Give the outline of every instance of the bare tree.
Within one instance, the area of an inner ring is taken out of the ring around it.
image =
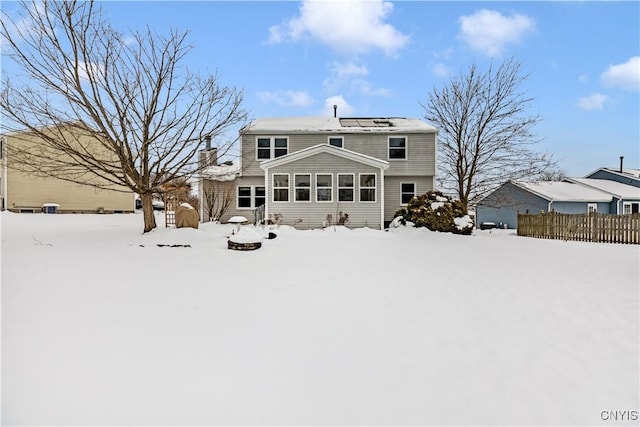
[[[504,62],[496,69],[492,66],[484,73],[478,70],[477,65],[472,65],[467,72],[453,78],[440,89],[434,89],[429,96],[425,107],[425,118],[439,128],[438,149],[439,182],[443,190],[457,194],[465,209],[478,198],[510,179],[534,178],[555,165],[550,156],[533,152],[532,147],[537,141],[531,129],[540,121],[539,116],[527,114],[533,99],[523,93],[521,87],[528,76],[521,74],[521,64],[512,58]]]
[[[202,77],[187,70],[181,64],[192,48],[186,44],[187,32],[171,30],[164,36],[149,29],[127,35],[116,31],[107,21],[99,3],[81,1],[48,2],[32,1],[21,3],[20,16],[3,16],[0,24],[3,52],[22,71],[11,78],[3,75],[3,89],[0,104],[3,131],[26,130],[37,136],[40,142],[38,148],[11,153],[13,166],[20,165],[24,170],[81,184],[112,189],[116,186],[125,187],[139,194],[142,200],[145,233],[156,227],[152,203],[153,194],[160,194],[163,185],[196,174],[200,168],[196,156],[207,136],[222,142],[230,130],[246,124],[247,116],[241,105],[243,98],[242,91],[220,85],[217,74]],[[220,156],[234,144],[232,138],[217,148]]]
[[[235,181],[223,181],[212,179],[206,179],[202,181],[203,188],[202,191],[202,199],[201,201],[205,218],[209,221],[219,221],[220,219],[232,205],[234,199]]]

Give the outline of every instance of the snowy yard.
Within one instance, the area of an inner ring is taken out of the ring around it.
[[[206,224],[199,229],[166,229],[160,214],[158,230],[143,236],[141,215],[33,215],[1,213],[2,244],[2,425],[635,425],[638,420],[611,421],[614,411],[639,411],[639,304],[640,250],[638,246],[540,240],[518,237],[508,230],[478,231],[472,236],[458,236],[405,228],[389,231],[332,229],[311,231],[276,230],[278,236],[253,252],[227,251],[226,238],[234,226]],[[179,244],[191,247],[160,247],[156,244]]]

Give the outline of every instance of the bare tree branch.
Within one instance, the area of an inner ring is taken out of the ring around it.
[[[532,128],[540,121],[540,116],[527,114],[533,100],[522,91],[521,87],[528,76],[521,74],[521,66],[514,58],[504,61],[496,70],[492,65],[484,74],[473,64],[467,72],[453,78],[443,87],[432,91],[425,106],[425,118],[439,128],[438,147],[439,184],[443,190],[455,193],[466,208],[477,199],[509,179],[534,178],[556,166],[549,155],[534,152],[533,147],[537,142]]]
[[[247,114],[242,108],[243,92],[220,84],[218,74],[202,77],[182,67],[183,61],[192,48],[186,44],[187,32],[171,30],[164,37],[149,28],[128,37],[116,31],[103,17],[100,2],[52,2],[26,1],[21,4],[21,15],[8,20],[4,15],[0,24],[3,52],[27,76],[3,76],[0,104],[3,132],[28,131],[42,141],[36,149],[9,148],[13,166],[28,172],[97,187],[124,186],[140,195],[143,201],[144,232],[155,228],[151,197],[161,192],[162,185],[198,174],[197,155],[207,135],[219,144],[219,153],[227,153],[236,141],[226,134],[247,124]]]

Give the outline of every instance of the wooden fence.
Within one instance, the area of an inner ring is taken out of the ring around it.
[[[536,214],[518,214],[517,223],[517,235],[522,236],[541,238],[616,243],[640,244],[640,214],[617,215],[592,213],[588,214],[565,214],[551,212]]]

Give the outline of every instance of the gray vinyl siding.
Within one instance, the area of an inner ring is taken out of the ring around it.
[[[380,168],[366,165],[326,153],[320,153],[289,163],[269,168],[267,178],[267,196],[268,214],[282,214],[282,224],[288,225],[301,229],[321,228],[329,213],[336,219],[339,212],[348,213],[349,221],[346,225],[351,228],[366,227],[380,229],[382,220],[381,215],[382,191],[381,172]],[[359,202],[359,177],[361,173],[376,174],[376,202]],[[294,174],[311,174],[311,202],[294,202]],[[316,173],[332,174],[332,202],[315,202]],[[354,174],[354,202],[338,202],[337,175],[342,173]],[[273,202],[273,174],[289,174],[289,202]]]
[[[484,222],[492,222],[496,224],[506,224],[508,228],[517,228],[517,212],[534,214],[547,211],[549,202],[545,199],[507,182],[492,193],[479,202],[475,210],[477,228]]]
[[[551,204],[551,210],[552,210],[558,213],[573,214],[583,214],[588,213],[588,205],[591,203],[595,203],[597,206],[597,212],[605,214],[614,213],[616,212],[610,212],[610,202],[582,202],[584,201],[576,202],[568,202],[556,201]]]
[[[406,204],[401,204],[401,183],[415,183],[416,189],[416,195],[421,195],[433,190],[433,176],[389,176],[386,170],[385,175],[385,195],[384,218],[385,221],[392,221],[395,213],[402,208],[406,208]]]
[[[220,222],[225,223],[233,216],[239,215],[247,218],[249,222],[254,223],[254,209],[248,208],[237,208],[237,189],[241,186],[265,186],[265,181],[264,176],[256,176],[248,177],[244,176],[234,180],[235,184],[233,188],[233,201],[231,206],[227,212],[222,216]]]
[[[343,148],[352,151],[390,162],[390,166],[385,175],[412,176],[420,175],[429,176],[435,176],[436,138],[436,133],[419,133],[395,134],[391,136],[407,136],[407,160],[388,160],[388,138],[391,134],[343,133],[317,133],[315,134],[272,134],[266,135],[246,134],[242,135],[242,176],[250,176],[263,175],[260,166],[261,161],[256,160],[256,142],[258,137],[288,136],[288,154],[319,144],[327,144],[329,136],[342,136],[344,143]]]

